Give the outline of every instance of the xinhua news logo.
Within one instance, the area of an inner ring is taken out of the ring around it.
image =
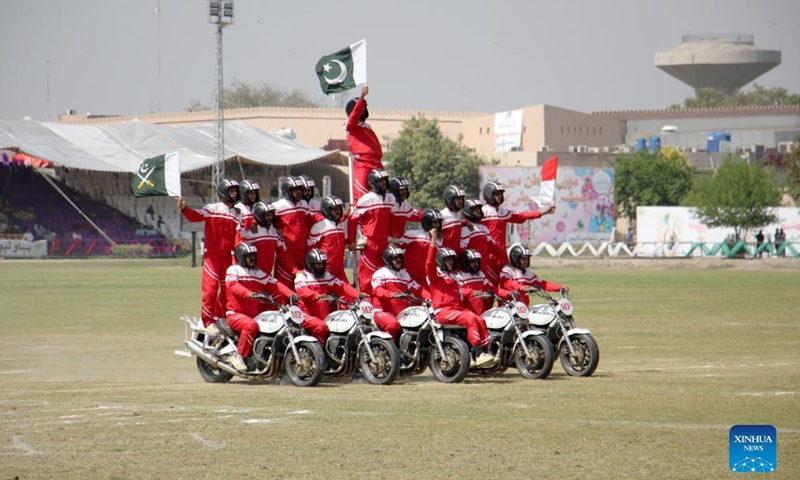
[[[739,473],[765,473],[774,472],[777,468],[777,435],[775,427],[768,425],[734,425],[729,432],[729,464],[731,471]]]

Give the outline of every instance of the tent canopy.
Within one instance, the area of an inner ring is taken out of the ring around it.
[[[213,123],[186,128],[146,123],[136,120],[117,124],[97,125],[77,125],[26,120],[16,121],[0,120],[0,149],[14,150],[52,162],[57,165],[88,170],[110,172],[135,172],[143,160],[179,150],[181,161],[181,172],[193,171],[210,166],[216,162],[216,142]],[[274,166],[291,166],[316,161],[338,153],[309,147],[297,141],[264,131],[240,121],[227,121],[225,125],[225,160],[237,157],[257,163]]]

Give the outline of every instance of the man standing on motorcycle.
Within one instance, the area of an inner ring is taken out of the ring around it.
[[[404,250],[391,244],[383,252],[382,259],[385,266],[377,270],[372,277],[372,288],[373,292],[372,301],[374,309],[374,320],[381,330],[391,335],[396,342],[401,329],[401,327],[395,316],[410,305],[410,301],[406,299],[404,294],[409,293],[421,298],[430,299],[428,292],[422,289],[420,285],[412,279],[404,267]]]
[[[280,187],[283,198],[271,203],[275,208],[275,226],[280,232],[293,259],[297,269],[302,267],[307,248],[306,244],[309,230],[314,221],[313,216],[310,214],[308,204],[303,198],[305,183],[300,177],[287,177],[282,180]],[[278,265],[276,272],[276,278],[286,286],[292,286],[293,277],[291,271],[286,271]]]
[[[464,207],[465,191],[456,185],[450,185],[444,190],[443,197],[445,208],[440,211],[443,218],[441,232],[443,246],[452,249],[457,253],[460,249],[461,229],[463,223],[460,217],[460,211]]]
[[[372,274],[379,268],[381,254],[388,245],[388,235],[392,211],[395,201],[394,196],[388,192],[388,173],[382,169],[375,169],[370,172],[367,179],[370,188],[369,192],[361,197],[351,209],[350,218],[348,222],[348,239],[351,251],[355,250],[355,235],[357,226],[361,225],[363,235],[366,239],[366,244],[361,253],[358,268],[358,287],[362,291],[370,294]]]
[[[307,243],[308,248],[318,248],[324,252],[328,258],[326,268],[330,272],[336,277],[346,283],[348,282],[344,267],[344,259],[346,244],[346,233],[341,224],[343,217],[343,203],[341,199],[333,195],[324,197],[320,203],[321,211],[323,218],[311,227]]]
[[[257,254],[258,250],[252,243],[239,243],[234,250],[235,264],[228,267],[225,278],[227,289],[227,307],[226,316],[229,326],[240,334],[237,346],[237,354],[233,356],[230,362],[233,367],[242,372],[247,371],[246,359],[249,357],[255,337],[259,330],[258,324],[253,318],[261,312],[269,309],[255,298],[260,294],[267,293],[274,297],[297,298],[296,293],[280,283],[274,278],[262,270],[258,268]]]
[[[233,206],[239,201],[239,186],[237,181],[226,179],[217,184],[217,192],[222,201],[217,203],[208,204],[198,210],[188,207],[182,197],[177,198],[177,206],[186,219],[191,222],[204,222],[204,247],[201,291],[202,299],[201,318],[205,327],[212,333],[218,333],[214,319],[224,315],[227,303],[226,298],[225,275],[227,268],[232,264],[231,255],[235,246],[236,230],[240,223],[241,217],[239,211]]]
[[[545,280],[538,277],[533,271],[529,269],[531,253],[529,249],[520,244],[514,244],[509,251],[508,255],[510,263],[503,268],[500,274],[500,286],[508,291],[514,291],[526,293],[536,288],[551,292],[564,290],[564,292],[568,292],[570,287]],[[507,295],[501,294],[506,299]]]
[[[437,248],[438,231],[433,227],[429,233],[430,239],[426,267],[434,311],[438,322],[442,324],[455,324],[463,326],[467,329],[468,340],[472,347],[475,358],[475,366],[481,367],[490,365],[496,362],[496,358],[487,352],[488,340],[487,328],[484,320],[464,306],[464,296],[456,276],[456,252],[449,247]]]
[[[240,187],[241,199],[236,205],[240,212],[241,217],[240,226],[246,229],[251,228],[251,225],[255,223],[255,220],[252,213],[252,209],[255,204],[260,201],[260,187],[258,183],[252,180],[246,179],[241,182],[239,186]]]
[[[322,320],[333,311],[338,309],[338,305],[323,301],[323,297],[334,295],[351,302],[361,298],[363,294],[361,294],[346,282],[344,282],[326,270],[327,255],[319,249],[313,248],[305,255],[305,269],[298,272],[294,282],[296,290],[300,298],[299,306],[307,316],[302,326],[323,345],[329,333],[329,329],[326,323]]]
[[[488,182],[482,190],[485,204],[482,208],[483,212],[482,224],[487,227],[493,240],[494,248],[490,250],[487,264],[483,267],[491,282],[497,283],[501,269],[509,262],[506,253],[506,239],[508,223],[520,224],[531,219],[537,219],[544,215],[555,213],[555,204],[546,210],[533,212],[519,212],[507,209],[501,206],[504,202],[504,194],[505,190],[499,182]]]
[[[393,207],[389,231],[389,239],[399,239],[404,235],[406,222],[419,222],[423,212],[412,207],[407,200],[409,196],[409,182],[405,179],[401,177],[391,178],[389,185],[389,191],[394,195],[396,203]]]

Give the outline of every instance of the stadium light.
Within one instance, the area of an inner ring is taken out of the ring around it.
[[[223,56],[222,30],[226,26],[234,23],[234,5],[232,0],[223,1],[217,0],[209,0],[209,12],[208,23],[216,25],[216,83],[215,102],[214,123],[217,140],[216,151],[216,162],[212,168],[212,182],[215,187],[225,177],[224,150],[224,112]]]

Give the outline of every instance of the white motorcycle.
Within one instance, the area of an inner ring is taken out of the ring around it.
[[[529,324],[535,328],[544,330],[548,338],[557,349],[562,366],[568,375],[584,377],[592,375],[597,367],[599,360],[599,347],[588,329],[575,327],[572,303],[562,290],[558,299],[540,289],[535,289],[530,292],[548,301],[547,303],[532,306],[528,318]]]
[[[276,306],[279,311],[267,311],[259,314],[253,319],[258,323],[259,331],[254,341],[251,352],[246,360],[247,372],[240,372],[230,364],[230,360],[237,352],[238,333],[229,327],[226,318],[217,318],[216,323],[219,330],[219,334],[209,334],[199,318],[182,315],[181,320],[187,323],[185,351],[175,351],[176,355],[186,356],[197,355],[197,369],[205,381],[213,383],[226,383],[234,376],[250,380],[276,379],[283,369],[292,383],[298,386],[316,386],[324,375],[324,352],[318,341],[314,337],[304,334],[300,326],[304,318],[303,312],[296,306],[287,306],[276,303],[269,295],[261,294],[256,299]]]
[[[336,296],[331,295],[321,297],[320,300],[347,306],[347,310],[340,310],[330,313],[324,320],[331,331],[325,344],[325,351],[328,361],[327,375],[351,377],[358,368],[370,384],[389,385],[397,378],[400,368],[400,354],[390,335],[378,329],[373,321],[374,313],[372,304],[366,301],[351,303],[345,301]]]
[[[481,316],[484,320],[488,329],[489,352],[497,358],[500,362],[483,368],[475,368],[471,370],[481,373],[503,373],[512,363],[523,377],[531,379],[544,379],[549,375],[553,367],[555,354],[551,343],[541,329],[527,329],[529,311],[527,306],[515,298],[509,301],[503,299],[493,293],[479,295],[479,297],[488,298],[496,297],[498,301],[498,306],[485,312]]]
[[[447,383],[459,383],[469,374],[470,350],[468,345],[459,335],[465,335],[466,329],[458,325],[444,325],[437,322],[430,302],[407,293],[402,297],[414,299],[423,305],[407,307],[396,316],[402,328],[398,344],[402,357],[402,372],[416,375],[424,372],[429,365],[436,380]]]

